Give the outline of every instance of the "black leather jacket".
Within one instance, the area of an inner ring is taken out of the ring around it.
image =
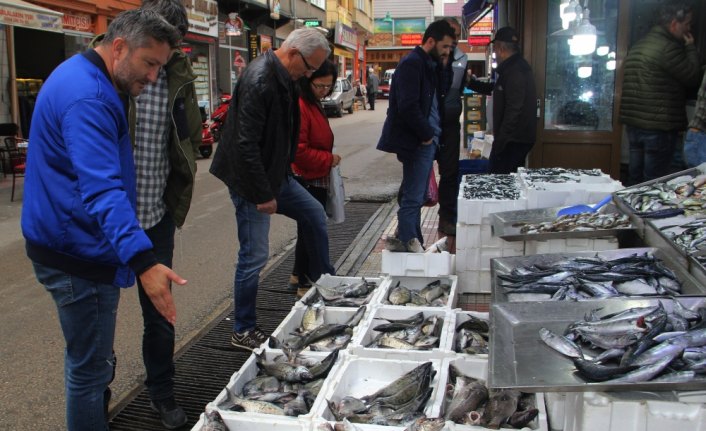
[[[255,204],[265,203],[275,198],[283,181],[289,172],[296,152],[300,123],[300,114],[297,94],[290,76],[271,49],[263,55],[255,59],[245,70],[235,86],[226,122],[223,129],[221,139],[212,162],[210,173],[222,180],[234,193]]]

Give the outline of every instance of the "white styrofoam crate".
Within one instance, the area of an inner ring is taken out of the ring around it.
[[[533,187],[528,187],[526,191],[527,201],[527,208],[530,209],[565,206],[581,204],[595,204],[610,194],[623,188],[622,184],[616,180],[605,183],[542,183]]]
[[[652,431],[675,430],[702,431],[706,430],[706,403],[691,403],[651,400],[647,400],[639,393],[635,393],[634,398],[624,396],[618,397],[610,393],[581,392],[566,394],[566,401],[564,431]]]
[[[324,274],[315,282],[318,284],[325,287],[336,287],[342,285],[353,284],[361,281],[362,277],[355,277],[333,276],[329,274]],[[377,288],[372,293],[368,302],[369,303],[373,303],[375,302],[374,298],[380,294],[380,286],[382,282],[382,277],[365,277],[365,280],[369,282],[374,282],[377,284]],[[305,303],[308,302],[311,297],[315,295],[317,289],[309,289],[305,295],[300,300],[295,303],[294,307],[306,307]]]
[[[279,417],[270,415],[265,418],[259,417],[244,416],[242,413],[225,411],[219,411],[224,422],[228,430],[266,431],[309,431],[311,427],[311,421],[307,419],[279,419]],[[191,430],[194,431],[201,431],[205,423],[204,413],[202,413],[198,421]]]
[[[611,177],[605,173],[601,173],[601,175],[584,175],[586,174],[572,175],[567,173],[565,176],[571,179],[570,182],[575,184],[576,183],[608,183],[613,181]],[[518,175],[523,183],[527,185],[534,184],[547,184],[546,182],[536,181],[531,181],[530,175],[532,168],[519,167],[517,171]],[[548,183],[552,185],[557,183]]]
[[[420,276],[434,277],[455,274],[455,262],[456,256],[445,251],[440,253],[419,253],[391,252],[387,250],[382,250],[382,257],[381,272],[385,274],[397,276]]]
[[[520,242],[518,246],[514,248],[492,248],[486,247],[461,249],[457,248],[456,253],[457,259],[457,272],[472,270],[490,270],[491,267],[490,260],[495,258],[519,256],[524,256],[524,243]]]
[[[549,254],[556,253],[587,251],[598,251],[615,250],[619,248],[618,237],[609,237],[607,238],[576,238],[554,239],[539,241],[525,241],[525,255]]]
[[[510,249],[524,251],[524,243],[521,241],[507,241],[499,237],[493,235],[492,223],[488,218],[484,218],[479,225],[469,225],[461,223],[457,223],[456,230],[456,249],[473,248],[495,248]]]
[[[379,425],[361,424],[357,423],[352,425],[355,425],[355,430],[364,431],[406,431],[410,428],[401,426],[383,426]],[[321,431],[326,428],[319,427],[324,423],[327,422],[332,426],[337,422],[331,421],[326,421],[322,419],[317,419],[315,418],[312,422],[311,427],[311,431]],[[447,421],[444,427],[439,431],[451,431],[454,429],[450,426],[454,425]]]
[[[454,312],[453,324],[450,328],[450,350],[457,353],[455,350],[458,333],[456,332],[456,328],[463,323],[470,320],[471,316],[484,320],[489,323],[489,312],[465,311],[457,308]],[[487,360],[489,354],[479,354],[471,355],[463,353],[458,354],[466,357],[479,358]]]
[[[234,394],[242,394],[242,389],[246,383],[257,377],[259,371],[255,354],[251,354],[238,371],[233,374],[229,382],[226,386],[219,394],[214,401],[207,404],[207,409],[213,409],[218,410],[225,422],[226,416],[235,422],[247,418],[252,421],[256,422],[261,421],[269,421],[275,418],[289,424],[299,424],[301,419],[311,419],[313,416],[313,403],[312,408],[308,414],[296,417],[273,415],[258,413],[238,412],[226,410],[219,408],[228,398],[228,391]],[[303,352],[299,355],[306,358],[313,358],[319,361],[327,357],[331,353],[327,352]],[[271,361],[284,354],[280,351],[270,351],[262,350],[261,353],[265,361]],[[251,429],[250,428],[240,426],[232,429]],[[316,399],[317,401],[321,396],[321,391]],[[342,361],[340,355],[337,361]],[[329,377],[332,373],[333,370],[329,372]]]
[[[457,222],[469,225],[481,224],[483,219],[489,217],[491,213],[510,211],[517,211],[527,209],[527,198],[522,194],[520,198],[515,200],[469,200],[461,197],[462,192],[461,190],[457,204]]]
[[[290,334],[295,333],[297,328],[301,327],[302,319],[306,310],[305,306],[291,309],[290,313],[285,317],[277,328],[273,332],[271,336],[282,342],[292,336]],[[332,307],[325,307],[324,314],[324,324],[344,324],[353,317],[357,310],[356,308]],[[365,312],[367,316],[372,306],[368,304]],[[354,336],[361,323],[352,330]],[[266,343],[264,343],[266,350],[271,350]],[[361,321],[362,322],[366,319],[365,314]]]
[[[453,352],[450,344],[452,335],[450,328],[453,329],[454,312],[448,309],[436,308],[401,307],[382,306],[375,308],[361,326],[356,336],[350,344],[349,350],[351,354],[366,357],[386,359],[404,359],[421,361],[432,358],[442,358],[452,356]],[[379,333],[372,329],[377,325],[389,323],[386,319],[407,319],[420,312],[424,313],[424,319],[434,315],[443,320],[439,337],[439,346],[429,350],[414,350],[379,348],[370,348],[366,347]]]
[[[566,399],[566,393],[562,392],[548,392],[544,394],[545,396],[545,402],[547,411],[549,427],[550,431],[563,431],[565,419]]]
[[[439,382],[446,379],[441,375],[446,372],[442,367],[441,359],[417,360],[366,358],[351,355],[346,357],[330,374],[315,403],[312,407],[313,417],[329,421],[335,420],[328,407],[327,400],[337,403],[345,396],[361,397],[372,394],[376,391],[386,386],[413,369],[426,362],[432,362],[432,369],[436,372],[430,384],[433,391],[424,410],[427,417],[434,418],[439,417],[440,402],[443,398],[443,389],[440,389]],[[389,430],[394,428],[386,427],[385,429]]]
[[[455,308],[457,301],[457,291],[458,279],[456,275],[443,275],[445,276],[425,277],[391,276],[385,277],[381,287],[381,294],[376,298],[379,300],[378,304],[392,307],[409,308],[404,305],[397,306],[385,303],[392,287],[396,286],[399,281],[401,285],[413,291],[419,292],[428,284],[440,279],[442,283],[450,284],[451,288],[448,297],[448,301],[444,308]],[[435,309],[440,307],[433,307],[430,306],[425,308]]]
[[[487,381],[488,373],[488,363],[487,359],[483,359],[472,356],[463,355],[455,358],[445,359],[442,366],[445,372],[444,373],[445,380],[441,381],[441,387],[447,388],[450,383],[449,379],[449,367],[452,363],[459,371],[465,375]],[[529,430],[548,431],[547,415],[543,393],[535,393],[535,405],[539,412],[538,416],[530,423],[529,427],[522,428],[524,430]],[[487,428],[480,426],[471,426],[453,423],[451,428],[454,430],[463,431],[485,430]],[[444,394],[441,394],[441,403],[440,415],[444,414],[446,405]],[[600,428],[595,428],[596,431],[600,430]],[[502,426],[501,429],[507,429]]]
[[[467,293],[491,293],[491,274],[490,270],[457,270],[458,284],[458,293],[459,295]]]

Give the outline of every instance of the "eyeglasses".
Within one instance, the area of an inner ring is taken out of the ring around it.
[[[301,52],[297,51],[297,52],[300,56],[304,64],[308,71],[313,72],[317,71],[318,69],[318,67],[312,67],[307,61]]]
[[[311,85],[315,88],[319,90],[328,90],[334,86],[332,85],[330,85],[313,83]]]

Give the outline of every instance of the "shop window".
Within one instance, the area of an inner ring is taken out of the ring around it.
[[[549,0],[548,5],[544,126],[548,130],[592,130],[611,131],[613,124],[613,113],[616,73],[616,55],[618,12],[618,2],[607,2],[600,0]]]

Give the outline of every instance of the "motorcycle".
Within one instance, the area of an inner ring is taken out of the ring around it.
[[[212,155],[213,147],[215,141],[209,129],[210,124],[207,121],[207,114],[204,106],[198,106],[201,112],[202,126],[202,141],[199,147],[199,152],[203,158],[208,158]]]
[[[211,122],[209,126],[209,131],[213,138],[214,142],[218,142],[220,138],[222,128],[226,120],[229,107],[229,104],[231,99],[231,95],[225,94],[220,97],[220,104],[214,111],[211,116]]]

